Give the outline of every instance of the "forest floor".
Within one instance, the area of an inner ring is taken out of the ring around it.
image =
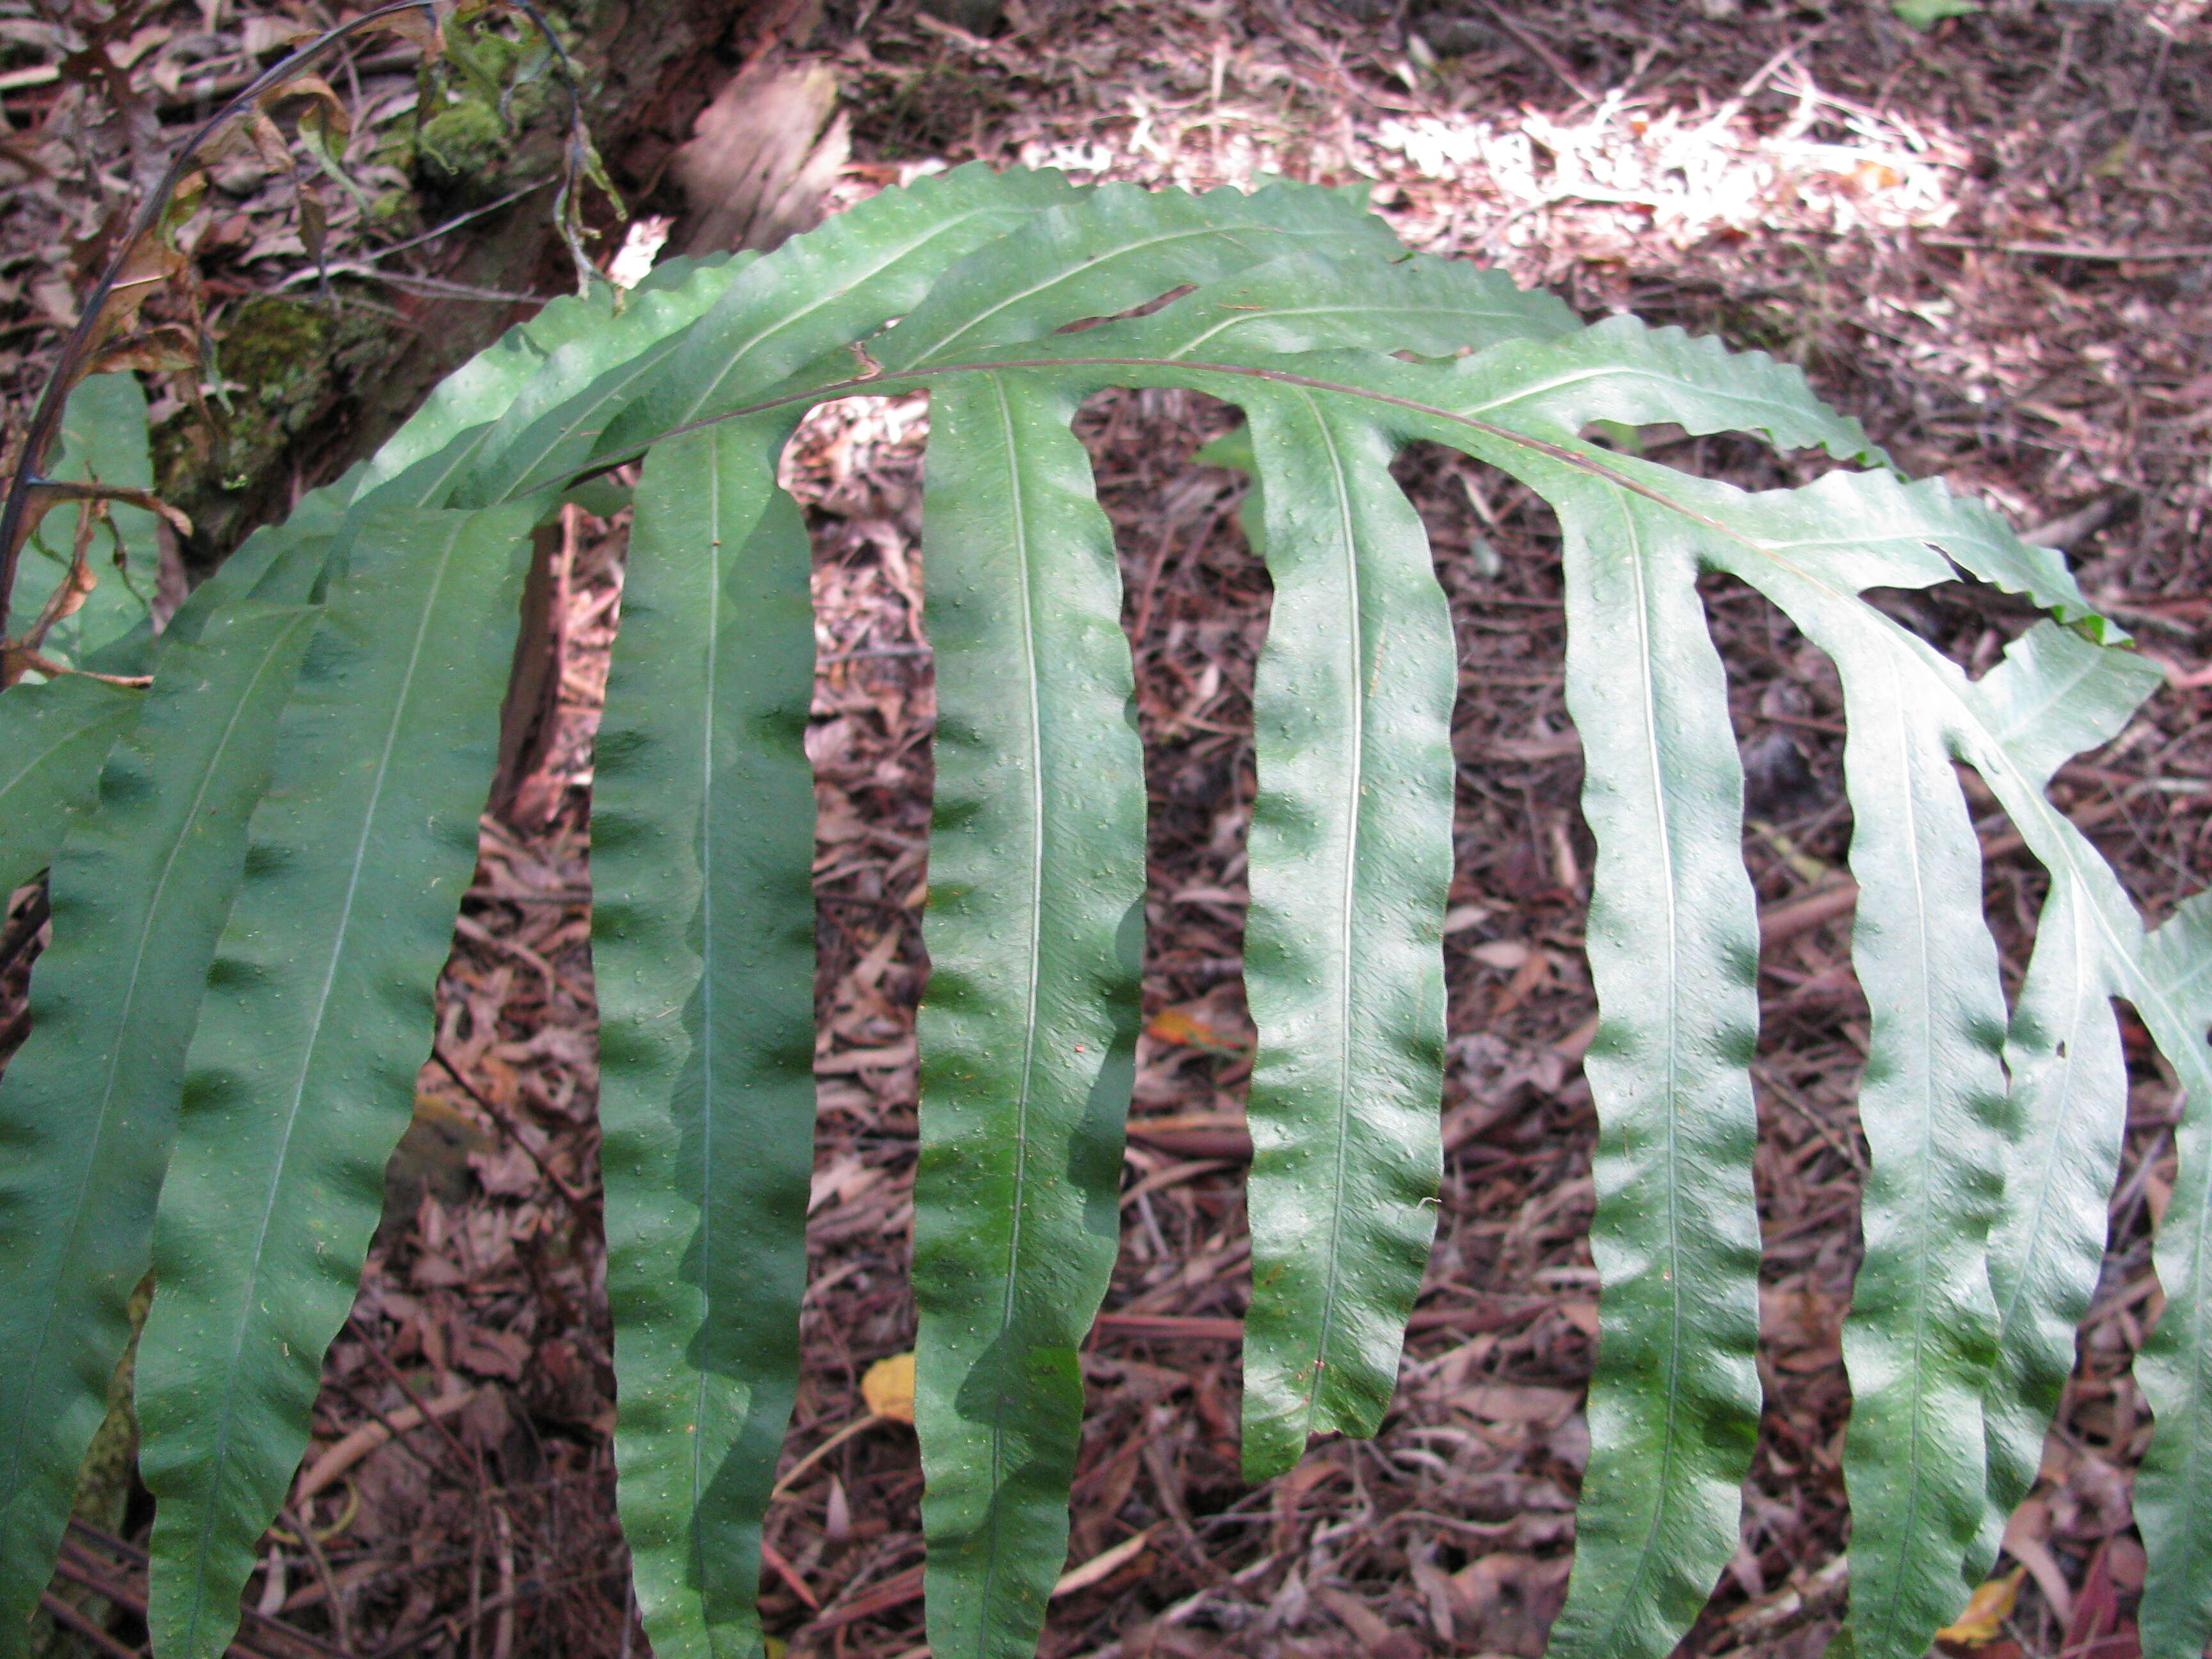
[[[2054,797],[2117,866],[2153,919],[2212,876],[2212,31],[2203,4],[2010,0],[1917,35],[1863,0],[1558,0],[1340,14],[1305,0],[1008,5],[989,37],[911,7],[832,5],[803,52],[828,63],[851,112],[842,200],[969,158],[1206,188],[1263,173],[1370,183],[1376,210],[1409,241],[1562,291],[1586,315],[1628,310],[1798,362],[1908,470],[1989,497],[2036,538],[2063,546],[2096,604],[2168,668],[2169,686],[2107,747],[2061,769]],[[1579,1060],[1595,1028],[1580,933],[1591,850],[1576,805],[1580,751],[1562,705],[1557,532],[1548,513],[1498,474],[1418,447],[1399,469],[1430,531],[1462,658],[1456,869],[1448,920],[1448,1154],[1438,1237],[1397,1395],[1374,1443],[1319,1446],[1291,1475],[1249,1487],[1237,1473],[1243,1099],[1254,1035],[1240,981],[1243,836],[1253,785],[1248,698],[1268,602],[1237,526],[1236,476],[1192,462],[1237,416],[1225,406],[1146,392],[1099,399],[1080,427],[1121,544],[1152,804],[1146,1016],[1123,1203],[1125,1248],[1092,1342],[1070,1572],[1053,1602],[1049,1656],[1536,1655],[1564,1592],[1597,1307],[1587,1234],[1595,1127]],[[627,1602],[608,1436],[612,1378],[599,1281],[586,859],[589,741],[617,615],[623,530],[569,509],[559,564],[563,653],[562,732],[506,824],[488,822],[441,987],[436,1048],[352,1320],[331,1348],[313,1451],[359,1455],[295,1508],[309,1530],[270,1535],[242,1640],[255,1653],[628,1654],[640,1640]],[[805,1314],[805,1376],[786,1456],[795,1462],[865,1413],[859,1379],[912,1346],[907,1284],[932,693],[921,622],[919,400],[858,400],[816,413],[786,458],[817,537],[818,1164]],[[1850,1401],[1838,1347],[1856,1256],[1866,1010],[1850,969],[1840,701],[1832,669],[1762,600],[1711,582],[1708,611],[1729,670],[1755,831],[1745,848],[1761,901],[1761,1375],[1767,1397],[1740,1548],[1682,1651],[1813,1659],[1837,1628],[1847,1527],[1839,1459]],[[2170,1077],[2130,1023],[2130,1127],[2112,1210],[2111,1250],[2039,1481],[2006,1549],[2027,1570],[2018,1607],[1988,1658],[2078,1651],[2122,1627],[2141,1578],[2127,1504],[2148,1414],[2128,1377],[2160,1294],[2148,1258],[2179,1108]],[[806,1659],[919,1659],[919,1469],[911,1431],[880,1422],[841,1443],[776,1500],[767,1528],[769,1627]],[[8,384],[29,385],[66,292],[52,238],[0,228]],[[1966,583],[1893,598],[1893,615],[1979,671],[2029,618]],[[2044,879],[2000,813],[1983,799],[1987,909],[2015,985]],[[1750,487],[1802,482],[1821,464],[1732,440],[1647,430],[1644,453]],[[140,1581],[129,1539],[75,1538],[70,1565],[112,1595],[119,1653]],[[300,256],[233,239],[228,280],[246,289]],[[0,70],[11,129],[40,84]]]

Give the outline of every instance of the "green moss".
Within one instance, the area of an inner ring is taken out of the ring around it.
[[[510,82],[522,54],[517,44],[502,34],[489,28],[471,29],[466,38],[465,50],[485,75],[503,86]]]
[[[507,150],[511,137],[496,112],[481,102],[465,100],[451,105],[421,125],[416,143],[418,169],[434,182],[447,185],[480,183],[496,174]]]
[[[411,191],[396,188],[380,192],[370,199],[368,217],[380,230],[392,233],[412,228],[416,221],[416,205]]]
[[[551,173],[559,165],[557,142],[550,130],[548,91],[542,82],[514,88],[508,98],[507,117],[471,94],[422,120],[414,139],[415,172],[425,185],[455,204],[486,201]]]
[[[212,456],[224,487],[237,489],[272,457],[320,401],[331,346],[332,320],[323,308],[297,301],[264,295],[246,302],[228,319],[217,356],[228,392],[228,407],[216,409],[216,434]]]
[[[446,58],[426,78],[411,146],[416,175],[433,191],[459,201],[486,200],[544,176],[559,164],[552,131],[563,118],[542,44],[533,33],[519,43],[479,21],[459,23],[449,33]]]
[[[220,361],[226,380],[240,384],[262,404],[277,403],[301,378],[314,376],[326,351],[331,325],[326,313],[304,303],[275,296],[260,296],[247,301],[230,319],[220,347]]]
[[[233,522],[245,491],[300,432],[330,406],[337,374],[366,349],[390,350],[389,322],[370,312],[332,311],[317,301],[263,295],[247,301],[223,319],[216,355],[226,395],[208,400],[204,422],[195,410],[185,411],[152,433],[158,489],[186,512],[208,544],[227,549],[242,532]]]

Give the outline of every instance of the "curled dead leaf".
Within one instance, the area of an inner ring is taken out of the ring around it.
[[[2003,1621],[2014,1611],[2026,1569],[2017,1565],[2008,1574],[1982,1583],[1973,1592],[1959,1620],[1937,1632],[1937,1641],[1969,1647],[1983,1647],[1998,1638]]]

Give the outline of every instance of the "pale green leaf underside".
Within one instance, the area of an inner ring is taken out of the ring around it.
[[[2009,1276],[2003,1325],[1990,1276],[2014,1271],[1988,1247],[2016,1234],[2004,1180],[2032,1167],[2033,1145],[2008,1153],[2008,1135],[2054,1101],[2007,1103],[2005,1009],[1981,912],[1979,860],[1951,761],[1978,767],[2075,907],[2097,916],[2106,983],[2126,974],[2132,916],[2104,863],[2039,793],[2051,762],[2047,736],[2021,726],[2017,677],[2038,646],[2015,649],[2011,669],[1978,684],[1852,594],[1857,586],[1922,584],[1945,573],[1925,552],[1957,534],[1955,503],[1922,487],[1838,475],[1805,490],[1755,497],[1688,480],[1664,486],[1707,522],[1702,556],[1760,587],[1835,659],[1844,679],[1851,735],[1846,758],[1856,826],[1850,860],[1863,893],[1854,957],[1875,1019],[1860,1110],[1871,1154],[1865,1209],[1867,1246],[1844,1343],[1856,1401],[1845,1461],[1855,1514],[1852,1626],[1859,1654],[1920,1654],[1936,1626],[1954,1617],[2001,1525],[1998,1504],[2018,1496],[2016,1468],[1991,1472],[1984,1401],[2012,1416],[2050,1403],[2039,1381],[2025,1402],[2000,1385],[2021,1372],[2040,1307],[2057,1317],[2094,1276],[2094,1253],[2031,1285]],[[2111,1121],[2117,1073],[2099,1080],[2085,1071],[2073,1081],[2068,1110]],[[1805,538],[1807,507],[1841,501],[1871,535]],[[2062,926],[2038,950],[2041,980],[2063,971],[2052,951],[2089,948]],[[2144,687],[2123,672],[2112,691],[2123,713]],[[2015,1209],[2053,1196],[2016,1184],[2008,1196]],[[2013,1086],[2035,1092],[2049,1079],[2025,1067]],[[1657,468],[1623,468],[1638,483],[1656,483]],[[2015,1357],[1995,1370],[2007,1336]],[[2039,1018],[2040,980],[2027,1016]]]
[[[1868,738],[1886,738],[1885,775],[1869,786],[1879,830],[1855,850],[1863,880],[1882,895],[1862,913],[1870,931],[1859,954],[1893,1019],[1877,1022],[1874,1107],[1886,1140],[1875,1194],[1886,1222],[1851,1340],[1877,1401],[1861,1409],[1856,1434],[1857,1513],[1875,1523],[1854,1553],[1863,1594],[1857,1633],[1863,1652],[1919,1653],[1932,1629],[1954,1614],[1990,1533],[1983,1405],[1999,1339],[1984,1246],[2002,1211],[2004,1012],[1978,911],[1978,869],[1949,763],[1954,755],[1981,765],[2009,806],[2032,825],[2031,847],[2106,896],[2118,891],[2104,866],[2023,781],[2014,751],[2050,750],[2051,737],[2019,730],[2020,699],[2001,711],[1946,712],[1960,676],[1853,595],[1866,585],[1923,585],[1951,574],[1938,545],[1997,574],[2015,568],[2048,584],[2027,550],[2007,549],[1990,514],[1931,485],[1901,486],[1878,475],[1838,475],[1807,489],[1756,498],[1548,440],[1534,448],[1436,416],[1402,419],[1407,428],[1463,447],[1545,484],[1544,471],[1562,464],[1619,480],[1608,488],[1666,507],[1691,527],[1702,562],[1734,570],[1772,596],[1838,658]],[[1371,386],[1403,409],[1433,371],[1370,366],[1357,390],[1346,385],[1351,360],[1321,356],[1292,369],[1340,398],[1367,402]],[[1615,417],[1614,388],[1636,378],[1586,374],[1575,421]],[[1603,1632],[1655,1593],[1632,1577],[1615,1581],[1627,1602],[1588,1614]],[[1162,365],[1136,371],[1154,382],[1220,385],[1201,365],[1180,374]],[[1686,425],[1730,413],[1726,398],[1691,399]],[[1531,380],[1545,371],[1535,348],[1512,346],[1516,374]],[[1936,954],[1928,942],[1946,928],[1984,946]],[[1717,1565],[1731,1547],[1715,1518],[1705,1557]],[[1662,1619],[1645,1632],[1655,1651],[1672,1644]],[[2125,960],[2125,930],[2112,925],[2107,948]],[[1510,380],[1484,392],[1499,405],[1516,395]],[[1709,1027],[1692,1040],[1726,1048],[1724,1035]],[[1809,563],[1827,579],[1808,586],[1795,580]],[[1747,1215],[1721,1231],[1742,1240]]]
[[[2175,1133],[2179,1159],[2175,1184],[2155,1244],[2155,1266],[2166,1301],[2163,1314],[2137,1358],[2136,1375],[2158,1425],[2136,1479],[2134,1509],[2150,1557],[2139,1622],[2144,1659],[2198,1659],[2212,1633],[2212,899],[2201,893],[2184,904],[2146,943],[2142,971],[2124,988],[2172,1065],[2184,1093],[2183,1118]]]
[[[2134,942],[2134,922],[2114,893],[2068,870],[2056,877],[2039,921],[2037,943],[2011,1017],[2003,1059],[2011,1089],[2006,1127],[2008,1205],[1990,1237],[1990,1279],[1997,1311],[1998,1351],[1986,1418],[1991,1493],[1980,1554],[1991,1554],[2005,1520],[2034,1481],[2048,1425],[2075,1360],[2075,1333],[2096,1285],[2107,1232],[2107,1196],[2114,1176],[2126,1108],[2125,1066],[2109,998],[2121,988],[2112,941]],[[2156,671],[2140,659],[2093,647],[2074,633],[2045,626],[2017,642],[1977,689],[2030,785],[2039,789],[2069,755],[2112,738],[2156,680]]]
[[[916,1412],[923,1452],[932,1651],[952,1659],[1015,1659],[1034,1652],[1048,1593],[1065,1561],[1067,1506],[1083,1397],[1077,1352],[1105,1290],[1119,1238],[1117,1182],[1133,1067],[1144,820],[1141,751],[1124,711],[1133,692],[1111,534],[1092,495],[1089,459],[1069,429],[1074,401],[1052,390],[981,375],[942,389],[933,400],[924,550],[937,676],[936,793],[926,935],[933,965],[919,1027],[923,1054],[921,1162],[915,1200],[915,1296],[920,1318]]]
[[[1430,1249],[1442,1161],[1437,1127],[1443,1033],[1441,921],[1451,872],[1450,713],[1455,678],[1449,621],[1421,524],[1387,470],[1393,446],[1369,412],[1298,392],[1248,403],[1273,599],[1255,690],[1258,791],[1250,841],[1252,897],[1246,948],[1249,994],[1261,1038],[1249,1109],[1255,1153],[1248,1190],[1255,1290],[1246,1328],[1243,1455],[1248,1478],[1285,1473],[1316,1432],[1374,1433],[1395,1389],[1400,1346]]]
[[[1757,1037],[1755,909],[1741,854],[1741,785],[1723,672],[1696,590],[1698,538],[1677,514],[1580,477],[1549,479],[1565,534],[1569,705],[1586,756],[1583,807],[1598,846],[1586,939],[1604,1019],[1584,1064],[1601,1121],[1592,1248],[1604,1286],[1599,1360],[1589,1405],[1592,1449],[1572,1582],[1553,1644],[1559,1655],[1663,1654],[1695,1615],[1735,1544],[1740,1492],[1755,1434],[1758,1237],[1750,1173],[1755,1124],[1746,1068]]]

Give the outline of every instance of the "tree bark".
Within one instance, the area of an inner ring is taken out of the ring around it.
[[[317,367],[295,375],[281,415],[287,435],[240,480],[224,462],[221,434],[209,453],[182,453],[161,481],[166,495],[191,517],[197,532],[183,552],[188,568],[210,570],[256,526],[282,517],[301,494],[333,478],[391,435],[441,379],[574,282],[572,264],[551,222],[550,186],[457,231],[434,273],[446,282],[492,293],[541,295],[525,303],[399,295],[382,299],[402,319],[397,330],[380,325],[365,345],[334,350]],[[719,87],[778,43],[810,33],[819,9],[810,0],[571,0],[549,7],[573,28],[588,127],[612,178],[631,208],[682,211],[669,163]],[[611,206],[586,185],[586,217],[603,231],[617,224]]]

